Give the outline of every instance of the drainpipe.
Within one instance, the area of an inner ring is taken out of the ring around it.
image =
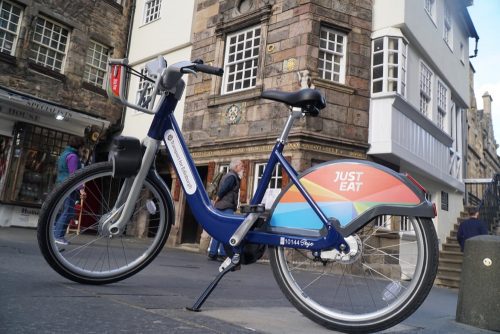
[[[119,135],[123,130],[124,126],[126,110],[125,106],[122,107],[121,116],[119,122],[110,126],[106,137],[106,141],[98,144],[101,148],[100,150],[96,150],[104,153],[100,159],[96,158],[96,161],[103,161],[107,160],[107,156],[112,139],[115,135]],[[127,58],[129,54],[129,50],[131,41],[131,37],[133,28],[133,21],[135,13],[136,5],[136,0],[132,0],[129,16],[129,29],[128,29],[126,46],[124,56],[124,58]],[[128,90],[126,90],[126,94],[128,94]],[[124,97],[127,98],[127,96]]]

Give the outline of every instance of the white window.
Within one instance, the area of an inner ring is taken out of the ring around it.
[[[318,69],[321,76],[324,79],[340,83],[345,83],[345,75],[346,69],[345,60],[346,56],[347,34],[324,27],[322,27],[320,33],[319,57],[318,62]]]
[[[141,94],[145,89],[145,93],[144,97],[146,100],[150,98],[152,93],[153,87],[152,83],[141,77],[138,85],[137,98],[138,101]],[[148,72],[146,68],[145,67],[140,70],[141,75],[148,77]],[[139,101],[136,102],[139,103]]]
[[[384,37],[378,38],[373,41],[372,76],[372,93],[391,92],[396,92],[403,96],[406,96],[407,49],[407,44],[403,38],[391,37]]]
[[[424,0],[424,7],[426,11],[431,18],[435,23],[436,20],[436,9],[435,0]]]
[[[87,51],[85,71],[84,72],[84,80],[90,83],[99,87],[104,87],[108,59],[109,57],[109,48],[101,44],[91,40],[90,45]]]
[[[0,0],[0,52],[9,54],[10,55],[14,55],[15,51],[15,47],[17,40],[19,32],[20,22],[22,11],[21,7],[15,5],[9,2],[2,0]]]
[[[245,90],[256,86],[257,71],[260,45],[260,41],[261,27],[253,27],[228,35],[226,40],[225,55],[225,68],[222,87],[222,94]]]
[[[438,109],[437,120],[437,124],[442,130],[447,131],[446,124],[446,118],[448,102],[448,89],[439,79],[437,82],[437,101]]]
[[[160,17],[161,4],[161,0],[148,0],[145,2],[144,13],[144,24],[146,24],[159,19]]]
[[[273,171],[271,179],[268,185],[267,189],[281,189],[282,185],[282,168],[280,164],[276,164],[276,165]],[[262,177],[267,163],[257,163],[255,166],[254,188],[254,194],[257,189],[258,184]]]
[[[452,19],[451,12],[449,6],[445,5],[444,23],[444,27],[443,38],[444,40],[451,49],[453,49],[453,36],[452,23]]]
[[[62,26],[54,22],[42,17],[36,17],[35,28],[31,45],[30,59],[39,64],[59,72],[63,72],[64,61],[66,56],[66,50],[69,38],[69,30]]]
[[[426,116],[430,118],[431,116],[432,107],[431,103],[432,97],[432,78],[433,74],[429,68],[421,61],[420,72],[420,112]]]

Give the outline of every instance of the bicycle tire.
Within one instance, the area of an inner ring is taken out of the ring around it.
[[[406,217],[390,217],[394,221],[406,219],[412,224],[414,236],[409,232],[405,233],[379,228],[375,219],[367,224],[353,239],[359,244],[360,253],[356,260],[352,258],[344,261],[323,259],[319,260],[309,251],[279,247],[270,247],[270,261],[275,279],[288,300],[302,313],[315,322],[329,329],[350,333],[366,333],[378,331],[394,326],[408,317],[422,304],[433,285],[438,265],[438,241],[432,221],[428,218]],[[411,254],[410,250],[417,250],[417,254]],[[413,258],[415,263],[414,268],[410,262]],[[380,248],[372,246],[379,244]],[[398,265],[400,271],[398,279]]]
[[[174,220],[174,209],[170,192],[156,173],[150,171],[144,182],[140,197],[136,203],[135,211],[122,234],[113,238],[99,230],[99,225],[113,204],[124,180],[112,177],[113,165],[109,162],[94,164],[78,171],[57,187],[44,202],[39,217],[37,232],[38,244],[44,258],[53,269],[64,277],[79,283],[99,285],[116,282],[127,278],[141,271],[155,258],[164,247]],[[80,230],[79,234],[74,233],[69,235],[69,245],[60,245],[55,242],[54,226],[65,200],[81,186],[85,184],[87,196],[81,209],[83,214],[73,216],[81,218],[78,224],[91,221],[90,225]]]

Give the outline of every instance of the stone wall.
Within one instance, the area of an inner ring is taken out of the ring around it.
[[[288,116],[286,105],[258,98],[263,90],[272,89],[291,91],[301,89],[301,84],[308,81],[325,95],[328,105],[320,113],[320,117],[308,117],[300,121],[292,131],[288,151],[292,156],[292,165],[299,170],[309,167],[312,163],[340,157],[366,158],[368,134],[369,88],[370,75],[372,0],[348,1],[308,1],[288,0],[266,1],[227,1],[199,0],[194,17],[192,59],[201,58],[207,63],[222,67],[224,63],[224,45],[227,34],[251,26],[261,26],[260,56],[258,62],[256,87],[235,93],[221,95],[221,78],[205,75],[191,78],[187,90],[183,131],[198,163],[228,159],[231,155],[255,160],[266,159]],[[346,32],[348,41],[345,84],[340,84],[318,78],[319,35],[321,24]]]
[[[108,100],[105,91],[83,81],[86,53],[91,39],[110,47],[112,51],[111,57],[118,58],[123,57],[126,51],[131,0],[123,1],[124,6],[118,5],[114,0],[20,0],[18,4],[23,5],[23,16],[15,56],[0,54],[0,85],[18,91],[38,97],[74,110],[83,112],[109,120],[113,124],[119,124],[123,108],[119,105]],[[67,54],[64,64],[64,70],[62,74],[33,64],[29,59],[30,45],[33,34],[35,19],[39,14],[62,24],[70,30],[70,38],[67,47]]]

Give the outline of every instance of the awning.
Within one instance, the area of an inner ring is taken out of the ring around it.
[[[69,133],[82,136],[85,128],[89,126],[95,126],[103,130],[109,127],[110,123],[109,121],[89,115],[83,112],[69,109],[63,106],[55,104],[49,101],[3,87],[0,87],[0,120],[4,119],[12,121],[21,121],[31,123]]]

